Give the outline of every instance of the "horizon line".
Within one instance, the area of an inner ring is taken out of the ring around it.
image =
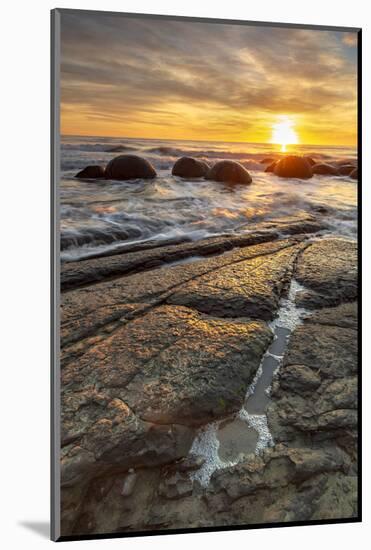
[[[106,135],[84,134],[72,134],[60,133],[60,138],[67,137],[92,138],[105,138],[129,140],[144,140],[149,141],[158,140],[167,141],[192,142],[215,143],[249,144],[256,145],[275,145],[279,146],[282,144],[270,142],[242,141],[218,140],[190,139],[164,138],[165,137],[157,138],[153,138],[137,136],[112,136]],[[357,142],[353,144],[329,144],[307,143],[287,144],[288,146],[293,147],[303,146],[304,147],[308,146],[323,147],[344,147],[353,148],[357,149]]]

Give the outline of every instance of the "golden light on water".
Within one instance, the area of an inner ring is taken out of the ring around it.
[[[297,134],[295,130],[295,123],[293,119],[286,115],[280,115],[277,121],[272,126],[272,136],[271,141],[272,143],[281,145],[281,151],[286,152],[288,145],[293,145],[299,142]]]

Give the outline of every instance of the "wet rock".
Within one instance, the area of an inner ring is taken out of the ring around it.
[[[184,285],[175,291],[168,299],[168,303],[188,306],[203,312],[225,317],[239,317],[244,316],[269,320],[273,318],[274,312],[277,308],[281,292],[289,280],[292,267],[299,249],[295,247],[291,247],[273,254],[254,258],[246,262],[241,262],[234,265],[224,267],[217,271],[200,277]]]
[[[235,240],[223,238],[169,247],[167,251],[152,250],[76,263],[88,265],[87,271],[115,261],[124,270],[131,264],[152,269],[62,293],[62,505],[64,534],[92,533],[215,526],[264,523],[268,521],[305,521],[315,519],[357,516],[356,456],[357,420],[357,361],[356,250],[355,245],[342,239],[326,239],[308,244],[301,238],[276,239],[277,231],[297,233],[320,227],[315,218],[266,222],[263,232],[271,241],[255,244],[244,235]],[[237,412],[273,335],[265,321],[272,318],[293,275],[304,284],[317,307],[293,333],[278,375],[274,379],[267,421],[276,445],[257,456],[247,454],[241,464],[215,473],[207,490],[192,482],[189,473],[203,465],[204,457],[188,455],[199,426]],[[225,254],[162,269],[156,264],[173,253],[190,254],[197,245],[205,252],[225,250]]]
[[[303,393],[307,392],[311,392],[320,386],[321,382],[321,379],[317,372],[310,368],[304,365],[291,365],[289,369],[284,369],[281,374],[280,379],[280,384],[283,389],[288,388],[294,391]]]
[[[347,452],[352,455],[355,451],[357,416],[357,386],[356,382],[357,366],[357,332],[353,329],[315,323],[310,317],[303,325],[298,327],[291,336],[288,349],[278,376],[272,387],[272,402],[268,409],[268,421],[276,442],[288,442],[307,441],[308,436],[312,442],[337,438],[341,442],[346,433],[351,436],[352,444],[348,445]]]
[[[242,463],[219,471],[214,474],[205,497],[210,513],[217,514],[220,522],[227,525],[232,516],[234,524],[298,521],[309,521],[318,511],[319,502],[323,510],[325,503],[333,509],[333,517],[343,517],[341,512],[345,509],[351,518],[357,514],[357,498],[355,488],[348,481],[349,459],[343,450],[329,446],[313,448],[289,448],[278,444],[275,448],[266,450],[260,457],[251,457]]]
[[[290,340],[288,352],[285,358],[283,368],[288,368],[288,365],[305,365],[324,376],[328,378],[338,378],[354,375],[357,369],[357,343],[354,339],[354,330],[335,326],[319,325],[311,323],[310,319],[303,325],[298,327],[293,334]]]
[[[75,175],[76,178],[85,179],[101,179],[105,177],[105,167],[98,165],[89,165]]]
[[[337,305],[343,301],[354,301],[357,296],[357,246],[355,242],[339,239],[323,239],[308,246],[300,256],[297,263],[296,279],[307,288],[307,292],[298,297],[298,305],[309,307],[323,307],[331,305]]]
[[[106,179],[121,180],[127,180],[140,178],[143,179],[148,179],[156,177],[156,172],[152,165],[145,159],[135,155],[122,155],[114,158],[107,164],[105,174]]]
[[[236,247],[245,247],[278,239],[278,230],[281,230],[282,234],[289,234],[304,233],[318,230],[320,226],[314,219],[307,221],[300,221],[287,224],[281,224],[262,227],[262,231],[258,230],[251,235],[243,235],[227,237],[217,237],[189,243],[176,244],[147,250],[117,254],[107,257],[102,257],[67,263],[63,264],[61,270],[61,285],[63,290],[71,289],[79,286],[101,281],[105,279],[156,268],[178,260],[194,256],[208,256],[228,251]]]
[[[246,389],[259,365],[260,359],[271,338],[271,331],[260,321],[225,321],[204,317],[194,311],[179,307],[166,306],[157,308],[117,329],[114,334],[92,346],[78,359],[64,366],[62,374],[62,437],[66,442],[62,464],[62,478],[65,484],[75,484],[83,476],[116,464],[126,468],[161,464],[184,457],[190,448],[194,434],[192,427],[239,409],[243,401]]]
[[[199,277],[213,273],[225,267],[237,265],[243,261],[256,261],[260,255],[263,259],[288,248],[301,244],[297,239],[289,239],[233,250],[225,254],[186,264],[177,265],[166,269],[152,269],[150,277],[144,272],[63,293],[61,299],[61,343],[63,352],[62,361],[63,365],[83,354],[88,347],[96,344],[108,336],[118,327],[124,325],[127,321],[145,313],[150,308],[165,302],[188,282],[196,281]],[[270,287],[266,286],[268,297],[264,301],[260,297],[259,304],[270,302],[270,306],[277,302],[280,285],[276,290],[273,281]],[[236,290],[237,297],[245,299],[241,290]],[[227,303],[226,308],[236,313],[236,306],[231,309]],[[222,302],[222,288],[217,302]],[[285,271],[282,257],[281,274]],[[237,288],[243,282],[235,280]],[[251,281],[249,285],[251,294],[253,290]],[[257,311],[258,303],[253,307]],[[250,272],[246,269],[246,276]]]
[[[317,205],[319,206],[314,206],[312,207],[313,211],[318,212],[320,214],[327,214],[329,213],[329,209],[326,207],[322,205]]]
[[[356,168],[351,172],[349,173],[351,174],[349,174],[352,179],[358,180],[358,168]]]
[[[215,237],[189,243],[176,244],[160,247],[116,254],[108,257],[103,256],[82,261],[66,262],[61,266],[61,284],[62,290],[70,289],[95,282],[99,282],[105,279],[156,268],[170,263],[174,261],[184,259],[195,255],[208,257],[208,256],[226,252],[235,248],[245,248],[249,246],[276,240],[281,235],[297,235],[316,232],[324,228],[324,223],[320,224],[314,216],[304,216],[284,219],[272,220],[262,223],[248,225],[249,234],[224,237]]]
[[[62,405],[62,427],[64,434],[74,434],[74,442],[63,445],[61,465],[62,475],[62,487],[69,487],[77,485],[83,485],[96,475],[103,475],[111,472],[116,468],[127,470],[133,467],[151,467],[181,458],[186,455],[192,443],[194,432],[190,429],[182,425],[157,426],[142,420],[134,413],[118,398],[108,399],[109,390],[100,393],[106,397],[107,404],[98,408],[92,400],[86,401],[82,407],[80,393],[74,394],[71,390],[63,394]],[[86,395],[89,390],[82,390]]]
[[[190,157],[182,157],[176,161],[172,169],[172,173],[173,175],[185,178],[193,178],[204,177],[210,168],[210,166],[204,161]]]
[[[310,314],[306,319],[312,323],[323,325],[335,326],[357,330],[358,326],[357,314],[358,306],[357,302],[352,302],[348,303],[343,303],[336,307],[324,308]]]
[[[306,156],[304,157],[311,166],[313,166],[317,163],[316,162],[313,158],[309,156]]]
[[[272,162],[266,167],[264,171],[267,172],[274,172],[275,167],[278,161],[276,160],[275,160]]]
[[[318,163],[320,164],[315,164],[312,166],[312,170],[313,174],[322,175],[338,175],[339,173],[337,168],[333,166],[326,163]]]
[[[279,160],[274,168],[274,173],[280,177],[284,177],[306,179],[311,178],[313,174],[311,166],[307,159],[303,157],[292,155],[290,155]]]
[[[357,517],[358,498],[357,500],[358,483],[357,476],[351,475],[346,475],[339,473],[326,477],[325,485],[321,495],[315,502],[315,509],[312,515],[312,520],[328,520],[340,518],[353,518]]]
[[[229,160],[222,160],[224,161],[219,161],[213,165],[211,169],[206,173],[206,179],[211,180],[222,182],[226,182],[246,184],[249,184],[253,181],[248,171],[239,163],[235,161]]]
[[[286,486],[290,483],[300,483],[318,473],[337,471],[348,467],[349,460],[344,452],[339,449],[327,448],[310,449],[306,448],[288,448],[281,445],[275,448],[266,450],[262,457],[251,457],[244,462],[235,466],[218,471],[213,475],[210,493],[224,491],[227,495],[230,501],[235,500],[247,495],[254,494],[264,489],[273,489]]]
[[[164,498],[169,499],[177,499],[185,497],[191,495],[193,491],[193,484],[189,476],[188,476],[178,472],[174,474],[165,478],[159,486],[159,495]]]
[[[347,176],[351,174],[355,169],[355,166],[351,164],[346,164],[339,166],[338,171],[339,175],[343,175]]]
[[[188,472],[190,471],[199,469],[204,463],[205,462],[205,458],[201,456],[190,453],[189,455],[180,461],[175,464],[174,467],[176,471],[183,472]]]

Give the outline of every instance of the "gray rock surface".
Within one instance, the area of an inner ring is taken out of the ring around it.
[[[307,240],[304,231],[295,237],[279,238],[275,221],[258,234],[270,237],[268,242],[223,239],[193,243],[201,250],[224,250],[223,254],[161,269],[148,265],[161,252],[166,259],[172,251],[150,250],[80,262],[88,265],[85,274],[101,268],[103,261],[141,265],[137,273],[118,273],[115,278],[66,291],[62,295],[61,326],[62,348],[62,533],[77,534],[251,524],[318,519],[350,518],[357,516],[357,293],[356,248],[353,242],[337,239]],[[274,378],[267,415],[275,445],[258,455],[247,455],[241,463],[215,472],[208,487],[203,489],[189,474],[202,466],[206,458],[189,453],[198,427],[238,412],[273,335],[267,323],[273,318],[293,276],[306,288],[298,296],[298,304],[309,303],[311,309],[304,315],[304,321],[292,334],[278,375]],[[319,224],[311,220],[284,223],[287,234]],[[179,253],[189,253],[189,243],[168,248]]]
[[[307,247],[298,260],[296,274],[297,280],[306,288],[305,292],[299,295],[297,300],[298,305],[312,309],[328,306],[337,305],[342,302],[354,301],[357,297],[357,246],[355,242],[342,239],[329,239],[318,240]]]
[[[315,233],[326,226],[313,216],[306,215],[290,218],[282,218],[256,224],[249,224],[249,233],[245,235],[232,235],[224,237],[215,237],[193,242],[150,248],[139,248],[131,252],[126,251],[109,256],[105,256],[79,261],[65,262],[61,268],[61,285],[63,291],[111,278],[165,266],[173,262],[196,256],[209,256],[226,252],[234,248],[242,248],[261,243],[273,241],[280,236],[300,234]]]

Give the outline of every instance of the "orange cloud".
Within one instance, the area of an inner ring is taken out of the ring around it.
[[[182,21],[139,19],[101,14],[76,13],[62,14],[61,75],[61,129],[64,134],[129,137],[232,141],[270,142],[272,125],[281,113],[294,117],[300,143],[354,144],[356,140],[356,122],[357,74],[356,49],[348,47],[357,34],[344,32],[229,25]]]

